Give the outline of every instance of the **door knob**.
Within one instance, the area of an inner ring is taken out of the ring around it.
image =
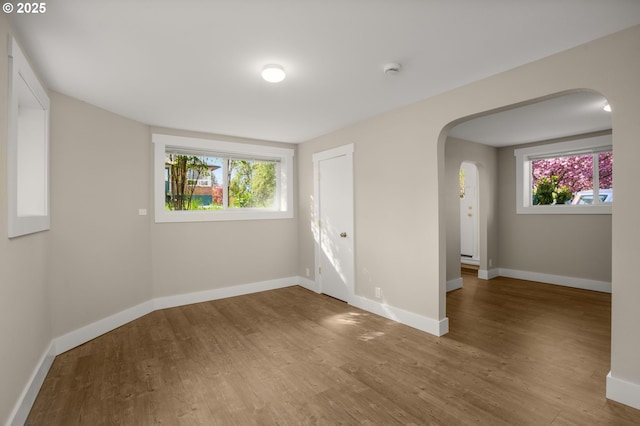
[[[347,237],[347,233],[346,232],[342,232],[341,234],[340,232],[340,237],[345,238]]]
[[[472,213],[468,213],[468,216],[471,217],[473,216]]]

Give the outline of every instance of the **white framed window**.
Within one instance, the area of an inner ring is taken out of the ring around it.
[[[154,149],[154,200],[155,222],[190,222],[236,220],[280,219],[293,218],[293,149],[159,134],[152,134]]]
[[[613,155],[611,134],[518,149],[513,150],[516,160],[516,209],[518,214],[611,214],[613,201]]]
[[[7,152],[8,236],[12,238],[50,229],[49,153],[49,121],[50,99],[34,73],[15,39],[9,38],[9,68],[8,143]]]

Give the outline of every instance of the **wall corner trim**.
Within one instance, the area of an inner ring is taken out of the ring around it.
[[[636,409],[640,409],[640,384],[631,383],[613,376],[611,370],[606,377],[606,397],[612,400],[632,407]]]

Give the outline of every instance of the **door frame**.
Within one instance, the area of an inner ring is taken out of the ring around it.
[[[474,217],[473,224],[472,258],[466,258],[462,256],[462,242],[460,242],[460,255],[462,263],[468,263],[476,265],[480,265],[480,184],[480,172],[477,164],[471,161],[464,161],[459,165],[461,170],[465,164],[470,165],[473,169],[475,175],[473,179],[475,187],[474,192],[474,198],[472,202],[474,208],[473,213]],[[462,239],[462,218],[463,216],[462,203],[460,203],[460,236]]]
[[[315,285],[319,293],[322,293],[322,282],[319,270],[321,263],[321,249],[320,245],[321,227],[319,223],[320,213],[320,201],[319,197],[320,191],[319,185],[320,181],[319,170],[319,162],[343,156],[347,157],[350,168],[348,175],[348,182],[345,182],[344,188],[352,204],[352,214],[350,218],[352,226],[353,232],[352,238],[349,238],[348,242],[351,255],[349,260],[353,267],[351,268],[347,277],[347,286],[348,296],[346,302],[352,304],[353,298],[355,294],[355,232],[354,189],[353,160],[354,144],[349,144],[312,154],[314,187],[312,227],[314,238],[314,252],[315,270],[314,268]]]

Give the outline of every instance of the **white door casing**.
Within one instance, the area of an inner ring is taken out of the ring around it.
[[[354,219],[353,196],[353,144],[313,154],[314,172],[314,224],[316,275],[316,283],[321,292],[328,295],[347,302],[351,302],[351,297],[354,293]]]
[[[477,189],[478,177],[478,171],[476,166],[471,163],[463,162],[460,169],[464,171],[465,180],[464,185],[464,196],[460,198],[460,250],[461,256],[475,261],[479,260],[478,218],[478,193]]]

